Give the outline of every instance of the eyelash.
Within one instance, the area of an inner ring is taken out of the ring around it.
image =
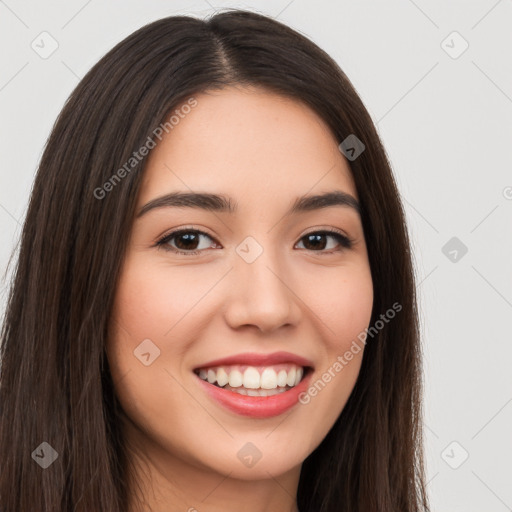
[[[155,244],[158,249],[162,249],[165,251],[187,256],[199,255],[205,250],[184,251],[174,248],[168,246],[168,242],[179,235],[187,233],[193,233],[206,236],[217,243],[210,235],[201,230],[190,228],[180,228],[180,229],[167,234],[160,238]],[[320,250],[321,251],[309,250],[312,252],[317,252],[323,254],[331,254],[352,248],[354,240],[336,230],[320,230],[304,234],[299,241],[308,236],[313,235],[326,235],[334,237],[343,248],[328,251]]]

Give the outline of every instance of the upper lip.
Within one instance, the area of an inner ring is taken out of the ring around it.
[[[259,366],[268,366],[283,363],[293,363],[303,367],[313,367],[313,363],[309,360],[295,354],[283,351],[269,353],[271,354],[249,353],[243,353],[237,354],[223,358],[210,361],[200,365],[195,368],[197,370],[201,368],[210,368],[225,365],[234,365],[238,364],[242,365]]]

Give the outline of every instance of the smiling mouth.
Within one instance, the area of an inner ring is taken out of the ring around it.
[[[267,366],[227,365],[216,367],[195,369],[194,373],[201,379],[216,387],[242,395],[257,397],[264,397],[273,396],[291,390],[301,382],[313,369],[309,367],[304,367],[290,363]]]

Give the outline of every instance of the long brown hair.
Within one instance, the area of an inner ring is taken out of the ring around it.
[[[129,462],[118,422],[119,409],[105,352],[108,325],[120,268],[132,224],[138,191],[147,157],[140,159],[106,195],[97,192],[146,142],[173,109],[197,93],[230,85],[254,85],[308,104],[326,123],[339,142],[354,133],[366,149],[349,163],[359,196],[374,289],[374,300],[371,325],[396,301],[403,309],[367,343],[358,380],[346,406],[325,439],[303,463],[298,490],[298,505],[301,512],[415,512],[428,510],[423,463],[421,404],[421,353],[413,267],[404,212],[386,153],[369,115],[346,75],[324,51],[294,30],[268,17],[234,9],[204,20],[184,16],[168,17],[144,26],[118,44],[89,71],[71,95],[58,118],[45,147],[32,190],[2,330],[0,389],[0,507],[3,512],[86,512],[127,510]],[[35,460],[51,452],[45,442],[58,454],[56,460],[44,470]]]

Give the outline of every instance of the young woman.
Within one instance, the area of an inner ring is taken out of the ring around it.
[[[148,24],[121,42],[94,66],[69,98],[51,133],[34,183],[2,333],[0,388],[0,507],[4,512],[177,511],[319,512],[428,511],[422,456],[421,417],[421,355],[412,261],[403,210],[388,159],[368,113],[349,80],[330,57],[305,37],[268,17],[243,11],[228,11],[204,21],[188,17],[171,17]]]

